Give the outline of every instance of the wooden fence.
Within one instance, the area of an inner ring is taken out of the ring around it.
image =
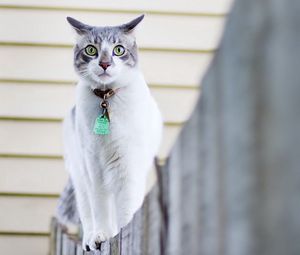
[[[300,255],[300,249],[300,63],[300,1],[272,0],[268,1],[256,0],[237,0],[229,17],[221,44],[203,82],[202,94],[190,119],[184,127],[175,145],[165,166],[158,170],[158,182],[148,195],[142,209],[136,213],[134,219],[116,238],[102,244],[100,254],[127,254],[218,255]],[[81,247],[53,223],[53,237],[57,241],[52,254],[63,255],[83,254]]]

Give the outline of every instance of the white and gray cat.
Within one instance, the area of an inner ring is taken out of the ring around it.
[[[64,128],[65,163],[71,178],[67,191],[75,190],[76,205],[83,228],[83,248],[94,250],[99,248],[99,243],[116,235],[120,229],[129,223],[135,213],[142,204],[144,198],[147,176],[159,147],[162,133],[162,118],[156,103],[151,95],[148,87],[138,66],[138,53],[134,33],[135,28],[144,17],[143,15],[128,23],[118,26],[107,26],[99,27],[87,25],[69,17],[67,19],[77,33],[77,40],[74,50],[74,65],[79,78],[76,90],[76,105],[65,119]]]

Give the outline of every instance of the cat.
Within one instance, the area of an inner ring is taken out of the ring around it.
[[[74,50],[74,67],[79,79],[76,88],[76,101],[75,106],[66,117],[63,124],[64,140],[64,153],[65,163],[71,178],[68,189],[75,192],[76,205],[83,230],[83,238],[82,243],[85,250],[95,250],[99,248],[100,243],[118,234],[121,228],[130,222],[134,214],[141,206],[144,200],[147,177],[159,148],[162,135],[163,123],[161,114],[155,101],[152,96],[138,65],[138,51],[134,32],[137,26],[143,19],[144,14],[129,22],[118,26],[91,26],[67,16],[67,20],[77,33],[77,38]]]

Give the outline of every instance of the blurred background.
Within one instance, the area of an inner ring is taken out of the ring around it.
[[[155,98],[163,114],[165,123],[165,133],[162,147],[159,155],[161,160],[165,159],[181,127],[189,116],[199,93],[199,82],[217,47],[217,45],[231,0],[217,0],[203,1],[199,0],[181,1],[177,0],[155,1],[119,1],[14,0],[6,1],[0,0],[0,246],[1,254],[46,255],[48,251],[50,218],[54,213],[58,198],[67,178],[62,158],[61,121],[74,102],[74,91],[76,79],[72,64],[74,35],[64,17],[70,16],[92,25],[116,25],[127,22],[143,12],[147,15],[140,26],[137,35],[137,43],[140,49],[140,66]]]

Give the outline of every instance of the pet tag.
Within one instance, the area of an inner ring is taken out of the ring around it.
[[[98,116],[95,121],[93,132],[98,135],[106,135],[110,133],[109,130],[109,121],[108,117],[104,114],[103,114],[99,116]]]

